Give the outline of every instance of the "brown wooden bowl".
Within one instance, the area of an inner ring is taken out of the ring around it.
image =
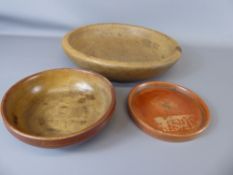
[[[129,81],[140,80],[157,75],[165,71],[177,62],[181,55],[181,48],[175,40],[160,32],[142,27],[123,24],[98,24],[94,25],[90,25],[76,29],[65,36],[62,43],[64,50],[69,57],[78,65],[84,68],[89,69],[102,74],[110,79],[118,81]]]
[[[82,70],[74,69],[65,68],[61,69],[56,69],[40,72],[25,78],[14,85],[9,89],[2,100],[1,111],[5,126],[14,136],[24,142],[32,145],[41,147],[54,148],[82,142],[88,139],[96,134],[107,124],[110,119],[115,107],[115,93],[112,84],[105,78],[98,74]]]
[[[128,100],[128,104],[129,110],[131,117],[138,127],[147,133],[157,138],[158,138],[170,141],[182,141],[192,139],[200,134],[208,127],[210,120],[210,116],[208,108],[204,101],[196,94],[190,90],[179,85],[174,84],[165,82],[147,82],[138,85],[132,89],[129,95]]]

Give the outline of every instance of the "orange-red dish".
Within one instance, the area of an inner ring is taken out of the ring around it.
[[[140,84],[132,89],[129,95],[128,100],[128,105],[131,117],[138,127],[147,133],[157,138],[158,138],[170,141],[182,141],[191,139],[195,137],[204,131],[207,127],[209,123],[210,119],[210,114],[207,106],[203,100],[196,94],[190,90],[183,87],[179,85],[174,84],[165,82],[148,82]]]

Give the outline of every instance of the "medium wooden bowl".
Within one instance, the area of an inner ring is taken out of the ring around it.
[[[115,107],[115,93],[111,83],[101,75],[82,70],[65,68],[63,69],[58,69],[50,70],[38,73],[25,78],[14,85],[7,91],[2,101],[1,109],[2,115],[6,128],[16,137],[22,141],[35,146],[51,148],[60,147],[75,143],[79,143],[84,141],[98,133],[107,123],[111,119],[111,115]]]
[[[137,126],[147,133],[157,138],[158,138],[170,141],[182,141],[189,140],[194,138],[200,134],[208,127],[210,120],[210,115],[208,107],[202,99],[196,94],[190,90],[179,85],[174,84],[165,82],[160,82],[156,81],[154,82],[148,82],[140,84],[132,89],[130,93],[129,92],[128,103],[129,111],[133,120]]]
[[[137,26],[120,24],[97,24],[95,25],[91,25],[79,28],[67,34],[64,38],[62,43],[64,50],[71,59],[80,66],[100,73],[112,80],[121,81],[131,81],[145,79],[160,74],[177,62],[181,55],[181,49],[176,41],[166,35],[156,31]]]

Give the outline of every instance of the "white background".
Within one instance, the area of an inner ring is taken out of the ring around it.
[[[114,83],[117,95],[117,107],[112,121],[98,136],[83,144],[60,149],[50,150],[33,147],[20,142],[7,132],[1,120],[0,123],[0,175],[25,175],[30,174],[39,175],[43,174],[70,175],[83,174],[81,175],[98,174],[105,175],[116,174],[153,175],[157,174],[164,175],[233,175],[233,169],[232,165],[233,159],[233,120],[232,113],[233,95],[232,91],[233,85],[233,0],[197,0],[193,1],[183,0],[170,1],[166,0],[146,0],[142,1],[130,0],[91,0],[80,1],[76,0],[42,0],[38,1],[26,0],[0,0],[0,97],[2,97],[6,90],[14,83],[20,79],[31,74],[42,70],[60,67],[76,67],[73,63],[68,60],[61,47],[60,43],[63,35],[72,29],[86,24],[104,22],[116,22],[140,25],[158,30],[171,36],[179,42],[183,50],[182,59],[170,70],[162,76],[153,78],[154,80],[167,81],[181,84],[197,92],[208,104],[211,112],[212,120],[211,125],[204,134],[194,140],[180,143],[172,143],[158,140],[147,135],[137,128],[129,118],[126,107],[126,101],[129,90],[137,83]]]

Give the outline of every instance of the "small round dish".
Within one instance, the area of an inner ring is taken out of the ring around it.
[[[66,54],[78,65],[84,68],[89,69],[102,74],[112,80],[121,81],[132,81],[145,79],[159,74],[165,71],[177,62],[181,55],[181,48],[175,40],[160,32],[142,27],[123,24],[95,24],[79,28],[67,34],[63,39],[62,45]]]
[[[210,117],[209,111],[207,106],[201,98],[196,94],[190,90],[179,85],[169,83],[165,82],[146,82],[148,83],[143,83],[133,88],[129,94],[128,100],[128,104],[129,110],[131,117],[138,127],[147,133],[157,138],[169,141],[183,141],[192,139],[204,131],[207,127],[209,125]]]
[[[110,119],[115,107],[115,93],[112,85],[107,79],[100,75],[87,71],[77,69],[63,68],[44,71],[25,78],[14,85],[9,89],[3,98],[1,108],[2,115],[4,123],[9,132],[22,141],[32,145],[41,147],[54,148],[82,142],[88,139],[96,134],[107,124]]]

